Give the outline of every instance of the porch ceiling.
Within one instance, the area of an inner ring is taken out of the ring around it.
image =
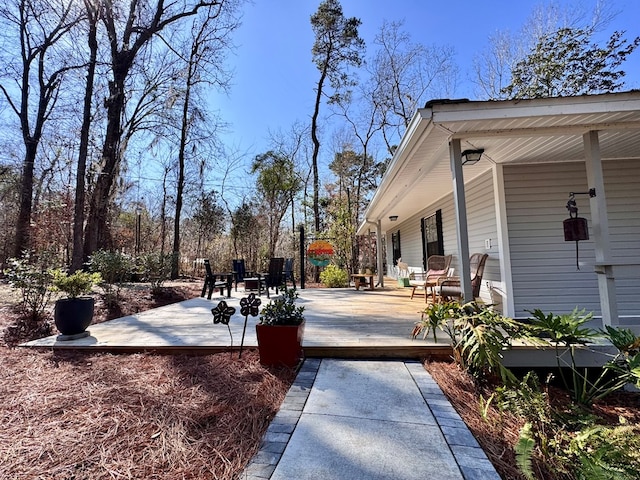
[[[416,113],[395,154],[385,176],[364,215],[371,223],[380,220],[383,232],[395,227],[388,217],[396,214],[400,222],[414,215],[427,205],[452,192],[452,180],[449,155],[449,141],[460,138],[462,150],[480,148],[485,150],[481,161],[474,165],[463,167],[465,182],[491,169],[493,164],[521,164],[584,161],[583,134],[593,130],[598,130],[602,160],[640,157],[640,91],[623,93],[564,98],[490,102],[435,102]],[[359,228],[360,235],[375,227],[365,222]]]

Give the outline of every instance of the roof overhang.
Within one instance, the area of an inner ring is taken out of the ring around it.
[[[454,139],[461,140],[461,150],[484,148],[482,160],[474,165],[464,167],[465,182],[472,179],[492,168],[493,164],[521,164],[584,161],[583,135],[590,131],[598,130],[602,159],[640,158],[640,90],[622,93],[525,100],[493,101],[432,101],[414,115],[388,167],[387,171],[366,210],[364,220],[358,230],[358,234],[364,234],[380,220],[382,231],[391,230],[395,224],[390,221],[389,216],[397,216],[399,224],[453,190],[450,166],[449,142]]]

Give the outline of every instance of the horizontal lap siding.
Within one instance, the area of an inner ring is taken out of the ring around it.
[[[492,303],[498,299],[491,299],[491,294],[487,285],[501,282],[500,272],[499,255],[495,200],[492,173],[489,171],[472,181],[466,188],[466,196],[468,217],[469,245],[469,254],[480,253],[485,253],[489,255],[485,267],[480,295],[485,302]],[[491,240],[491,247],[488,251],[485,247],[485,240]]]
[[[528,316],[527,310],[538,308],[556,313],[567,313],[577,306],[600,316],[599,292],[594,267],[595,258],[592,231],[590,240],[578,242],[580,270],[576,269],[576,242],[564,242],[562,221],[569,217],[566,207],[569,191],[584,192],[588,190],[585,163],[565,163],[541,165],[513,165],[504,167],[505,191],[515,310],[517,316]],[[577,195],[576,199],[580,217],[586,217],[591,230],[592,224],[589,211],[589,199],[587,195]]]
[[[575,242],[564,242],[562,221],[569,217],[566,205],[570,191],[588,191],[585,167],[583,163],[562,164],[526,166],[511,166],[505,169],[505,189],[511,254],[513,287],[516,316],[527,316],[526,310],[540,309],[564,314],[577,306],[600,315],[599,296],[596,275],[593,270],[594,259],[593,240],[579,242],[580,271],[576,267],[576,251]],[[588,197],[578,195],[577,200],[580,216],[586,217],[591,227]]]
[[[619,315],[640,318],[640,160],[618,160],[603,163],[610,233],[611,237],[612,259],[615,264],[626,264],[629,266],[614,266],[614,274],[616,281],[616,294]]]

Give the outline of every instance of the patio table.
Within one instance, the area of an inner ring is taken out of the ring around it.
[[[369,290],[374,290],[374,278],[375,274],[361,274],[351,274],[351,277],[355,285],[356,290],[359,290],[361,284],[364,288],[369,283]]]

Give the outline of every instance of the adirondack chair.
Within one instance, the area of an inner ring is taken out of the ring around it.
[[[262,278],[262,281],[269,298],[269,288],[275,288],[275,293],[278,294],[280,288],[286,285],[285,282],[285,278],[283,270],[284,266],[284,257],[275,257],[270,259],[268,271]]]
[[[255,273],[246,270],[245,263],[245,259],[232,259],[232,266],[233,274],[235,290],[236,292],[237,290],[238,283],[244,282],[246,277],[247,278],[255,277]]]
[[[286,282],[289,281],[291,282],[293,287],[296,287],[294,275],[294,258],[286,258],[284,264],[284,278],[283,282],[286,286]]]
[[[231,297],[231,290],[233,279],[233,272],[221,273],[214,273],[211,268],[210,261],[207,259],[204,260],[205,272],[205,278],[200,297],[204,297],[207,292],[207,299],[211,299],[212,295],[214,289],[220,289],[220,295],[224,295],[224,289],[227,288],[227,298]]]

